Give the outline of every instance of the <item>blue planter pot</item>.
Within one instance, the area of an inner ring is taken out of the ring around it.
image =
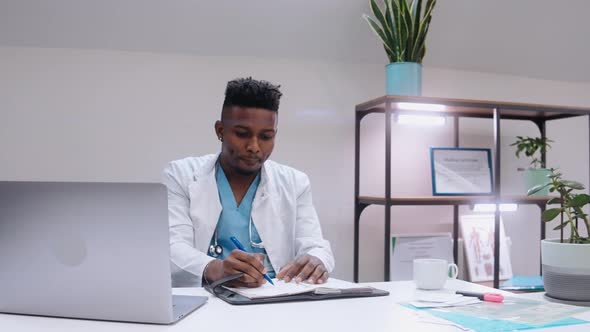
[[[391,63],[386,66],[386,94],[391,95],[421,96],[421,88],[422,68],[421,64],[410,62],[397,62],[395,63]]]
[[[541,169],[528,169],[524,171],[523,177],[525,185],[525,189],[528,190],[538,185],[542,185],[546,184],[550,182],[549,176],[552,172],[548,169],[539,168]],[[531,196],[549,196],[549,187],[547,187]]]

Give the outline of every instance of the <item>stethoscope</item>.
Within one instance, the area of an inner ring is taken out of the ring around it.
[[[223,248],[222,246],[218,244],[218,231],[216,227],[214,234],[214,243],[210,245],[209,249],[208,251],[210,256],[214,257],[218,257],[222,255],[223,253]],[[249,232],[249,242],[250,244],[253,248],[264,249],[264,245],[262,241],[257,243],[252,240],[252,227],[253,221],[250,217],[248,230]]]

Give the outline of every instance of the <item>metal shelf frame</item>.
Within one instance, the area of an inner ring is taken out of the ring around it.
[[[500,119],[531,120],[539,129],[541,137],[546,137],[546,121],[582,116],[588,116],[589,139],[590,143],[590,109],[586,108],[501,102],[425,97],[387,95],[357,105],[355,111],[355,163],[354,214],[354,281],[359,282],[359,258],[360,218],[364,209],[371,205],[383,205],[385,210],[384,253],[384,281],[390,280],[390,256],[391,206],[436,205],[453,206],[453,256],[456,263],[458,256],[458,206],[480,203],[512,203],[537,205],[542,213],[545,209],[548,197],[501,196],[501,175],[500,171],[501,159],[501,132]],[[452,117],[454,125],[454,146],[459,148],[459,119],[463,117],[482,118],[491,118],[493,122],[493,151],[494,162],[493,166],[494,182],[493,195],[489,196],[401,197],[391,198],[391,136],[393,115],[400,113],[433,114]],[[385,114],[385,197],[360,197],[360,131],[362,118],[371,113]],[[494,221],[494,287],[499,288],[500,210],[496,209]],[[446,105],[445,110],[440,112],[410,111],[399,109],[398,103],[409,103]],[[540,221],[541,239],[546,237],[545,223]],[[547,156],[543,153],[541,157],[544,163]]]

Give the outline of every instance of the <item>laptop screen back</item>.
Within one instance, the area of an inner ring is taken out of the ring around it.
[[[149,322],[168,322],[172,320],[171,286],[169,255],[167,196],[165,186],[159,184],[12,182],[0,182],[0,295],[0,312],[110,320]]]

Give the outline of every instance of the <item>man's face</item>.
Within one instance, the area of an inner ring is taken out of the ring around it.
[[[234,106],[230,106],[224,113],[222,121],[217,121],[215,127],[217,135],[223,139],[221,156],[222,160],[235,171],[241,174],[247,175],[257,173],[273,151],[276,132],[277,132],[277,113],[267,109]]]

